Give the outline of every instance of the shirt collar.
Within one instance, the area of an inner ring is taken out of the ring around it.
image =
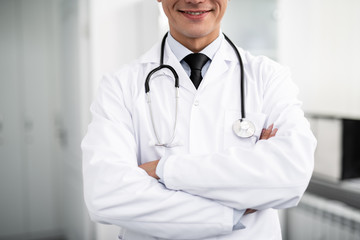
[[[168,35],[167,41],[170,48],[176,57],[179,61],[179,62],[183,60],[183,58],[192,53],[194,53],[188,49],[172,37],[170,33]],[[223,34],[219,34],[219,36],[211,43],[200,52],[201,53],[205,54],[212,61],[216,53],[219,49],[224,38]]]

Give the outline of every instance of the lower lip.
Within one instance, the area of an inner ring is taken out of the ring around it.
[[[197,20],[205,18],[209,13],[210,12],[205,12],[201,14],[197,15],[187,14],[189,13],[182,12],[182,13],[185,17],[193,20]]]

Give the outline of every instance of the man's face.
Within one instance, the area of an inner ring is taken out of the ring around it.
[[[213,40],[218,36],[220,29],[220,22],[226,10],[228,0],[158,0],[158,2],[162,2],[163,9],[168,18],[170,30],[171,34],[179,41],[201,38],[207,38]]]

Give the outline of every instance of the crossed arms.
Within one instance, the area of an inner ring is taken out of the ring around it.
[[[296,100],[289,84],[272,84],[273,88],[279,88],[279,92],[272,90],[272,95],[264,95],[265,109],[269,122],[273,122],[280,127],[275,137],[263,138],[267,141],[258,141],[252,149],[238,147],[219,153],[200,156],[196,155],[168,156],[165,166],[164,186],[155,179],[156,164],[138,166],[137,144],[134,131],[131,111],[124,99],[133,99],[127,95],[131,91],[123,91],[127,86],[119,86],[119,78],[127,80],[127,76],[107,76],[101,85],[97,98],[91,108],[93,119],[87,134],[82,143],[85,200],[92,219],[99,222],[118,225],[134,231],[162,238],[173,239],[193,239],[232,233],[234,209],[251,209],[262,210],[272,208],[284,208],[296,205],[304,191],[310,178],[312,169],[312,158],[315,142],[308,128],[308,123],[304,120],[300,105]],[[189,178],[185,177],[194,164],[197,172]],[[146,166],[154,170],[143,171]],[[239,157],[250,161],[238,161]],[[248,181],[256,177],[256,182]],[[230,170],[228,174],[220,174]],[[223,186],[217,186],[220,181]],[[215,166],[205,168],[202,166]],[[149,177],[148,172],[154,176]]]
[[[159,178],[156,174],[156,169],[158,164],[160,160],[156,160],[154,161],[148,162],[140,165],[139,167],[145,170],[149,176],[150,176],[156,179],[160,179]],[[259,140],[266,140],[270,138],[275,136],[278,130],[277,128],[273,128],[274,125],[272,124],[266,129],[262,129],[262,132],[260,137]],[[258,210],[252,209],[246,209],[245,214],[244,212],[245,215],[253,213],[257,211]]]

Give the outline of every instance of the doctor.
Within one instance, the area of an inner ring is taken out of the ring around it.
[[[308,185],[313,169],[313,159],[316,142],[301,108],[301,103],[297,98],[297,89],[291,80],[288,69],[264,57],[256,57],[238,47],[244,71],[235,51],[220,30],[220,23],[227,7],[228,0],[159,0],[168,18],[170,31],[162,47],[160,42],[134,63],[124,66],[117,72],[103,78],[96,98],[91,106],[92,120],[82,144],[85,199],[91,219],[102,223],[119,225],[122,229],[118,239],[141,240],[170,239],[224,239],[229,240],[254,239],[258,240],[281,239],[281,233],[277,210],[296,206]],[[244,117],[242,113],[243,108],[253,131],[249,137],[240,137],[233,129],[233,123]],[[179,88],[175,88],[175,80],[172,71],[166,68],[156,71],[149,80],[150,100],[146,93],[145,80],[150,72],[159,66],[163,54],[163,63],[172,66],[179,78]],[[240,90],[242,74],[244,78],[244,88]],[[194,65],[203,62],[200,67]]]

